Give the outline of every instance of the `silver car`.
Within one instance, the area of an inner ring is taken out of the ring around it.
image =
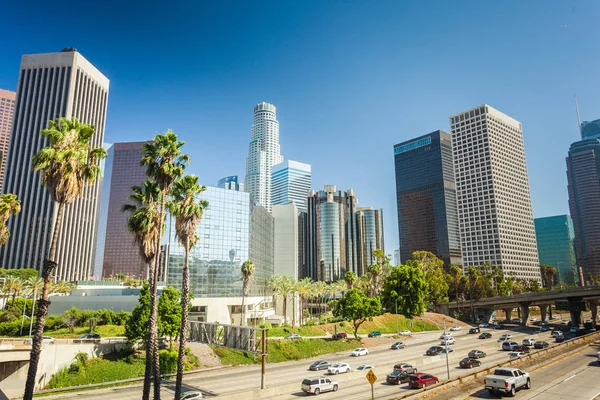
[[[307,393],[311,393],[317,395],[323,392],[330,391],[337,391],[339,386],[337,382],[321,376],[317,377],[309,378],[303,380],[301,386],[301,390]]]

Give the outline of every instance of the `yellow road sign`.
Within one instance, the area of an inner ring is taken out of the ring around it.
[[[373,371],[371,370],[369,370],[369,371],[366,375],[367,380],[369,381],[371,385],[373,385],[377,379],[377,378]]]

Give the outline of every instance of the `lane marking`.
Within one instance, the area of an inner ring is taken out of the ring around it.
[[[576,374],[574,375],[573,375],[568,378],[567,378],[560,383],[562,383],[566,382],[575,377],[577,374]]]

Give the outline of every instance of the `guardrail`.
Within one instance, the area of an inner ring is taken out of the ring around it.
[[[527,362],[531,362],[543,355],[549,355],[549,353],[558,353],[558,350],[566,350],[579,348],[594,342],[600,338],[600,330],[592,333],[579,337],[565,341],[561,343],[556,343],[544,349],[528,353],[518,358],[513,359],[495,364],[484,369],[480,369],[465,375],[453,378],[443,381],[436,385],[419,389],[394,398],[394,400],[403,399],[428,392],[432,394],[455,387],[461,384],[469,382],[475,379],[489,375],[497,368],[504,367],[516,367]]]

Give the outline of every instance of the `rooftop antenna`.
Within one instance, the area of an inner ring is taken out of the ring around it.
[[[577,99],[576,95],[574,93],[574,98],[576,110],[578,123],[578,129],[580,133],[580,136],[583,140],[583,133],[582,129],[580,116]]]

